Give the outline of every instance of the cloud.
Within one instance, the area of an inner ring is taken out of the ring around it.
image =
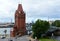
[[[50,19],[55,19],[53,20],[58,19],[60,19],[60,0],[37,0],[39,1],[33,0],[34,1],[30,0],[30,1],[26,3],[28,3],[30,4],[26,7],[28,7],[27,12],[27,19],[29,19],[33,21],[34,20],[39,18],[40,19],[45,19],[46,17],[46,20],[49,16]]]
[[[45,19],[46,17],[46,20],[48,16],[50,19],[54,19],[52,18],[56,19],[60,19],[60,0],[0,0],[0,16],[1,14],[0,18],[2,18],[9,20],[6,18],[12,18],[14,21],[14,16],[15,10],[16,10],[19,3],[22,3],[23,8],[26,14],[26,22],[34,21],[35,20],[39,18],[41,19]],[[1,20],[2,19],[0,19],[0,20]],[[4,19],[4,21],[5,21],[5,20]]]

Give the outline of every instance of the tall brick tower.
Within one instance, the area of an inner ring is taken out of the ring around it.
[[[11,31],[11,37],[14,37],[18,35],[25,35],[26,33],[26,28],[25,24],[26,26],[25,21],[25,13],[24,13],[21,3],[20,5],[19,3],[18,8],[15,13],[15,23],[13,29],[13,31]]]

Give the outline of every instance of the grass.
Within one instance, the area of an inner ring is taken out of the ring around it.
[[[52,39],[40,39],[40,41],[56,41],[58,40]]]

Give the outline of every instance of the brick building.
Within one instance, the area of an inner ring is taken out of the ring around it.
[[[25,35],[26,33],[26,28],[25,24],[26,26],[25,21],[25,14],[22,7],[22,4],[20,4],[19,3],[18,8],[15,13],[15,23],[13,28],[13,32],[12,30],[10,35],[12,36],[10,37],[14,37],[18,35]]]

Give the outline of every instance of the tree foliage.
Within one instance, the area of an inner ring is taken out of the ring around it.
[[[35,37],[40,38],[41,36],[41,34],[45,33],[50,27],[49,22],[41,20],[38,19],[32,26],[33,35],[34,39]]]
[[[60,27],[60,20],[55,20],[52,24],[52,26]]]

